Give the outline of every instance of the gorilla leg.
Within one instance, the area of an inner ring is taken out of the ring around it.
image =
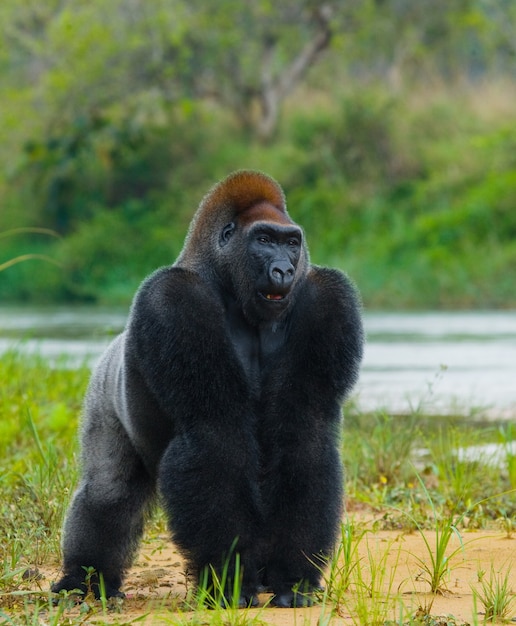
[[[267,525],[271,543],[265,568],[265,583],[275,594],[272,603],[280,607],[304,606],[311,603],[309,594],[320,586],[321,572],[334,546],[341,516],[343,479],[338,453],[331,446],[321,450],[314,441],[314,445],[303,446],[303,454],[286,455],[270,489],[275,497]]]
[[[79,589],[86,592],[85,568],[93,567],[96,572],[88,581],[96,596],[100,595],[98,574],[102,574],[107,597],[124,595],[119,590],[125,572],[131,563],[142,533],[145,511],[154,491],[154,482],[149,476],[122,426],[114,416],[102,417],[91,415],[86,423],[82,443],[83,477],[74,497],[65,523],[63,545],[64,558],[63,577],[52,586],[52,591]]]
[[[161,461],[159,481],[174,541],[186,557],[192,572],[200,583],[207,576],[206,584],[223,593],[228,602],[237,600],[243,606],[255,602],[258,584],[255,554],[258,546],[262,515],[256,477],[256,458],[252,453],[252,444],[246,445],[237,433],[223,437],[189,433],[175,438],[169,445]],[[232,598],[237,554],[240,565],[241,588],[239,599]],[[213,572],[220,583],[226,577],[225,589],[217,589],[217,584],[213,585]]]

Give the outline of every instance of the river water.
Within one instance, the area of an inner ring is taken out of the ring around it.
[[[357,404],[364,410],[384,409],[393,413],[407,413],[418,408],[425,413],[481,414],[499,419],[516,419],[516,311],[502,312],[487,312],[364,313],[367,342],[361,376],[356,391]],[[66,354],[69,365],[86,362],[92,365],[110,340],[125,324],[128,311],[96,308],[0,308],[0,353],[14,347],[28,353],[38,353],[51,359]]]

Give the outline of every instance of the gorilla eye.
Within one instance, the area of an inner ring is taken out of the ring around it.
[[[266,235],[260,235],[256,238],[259,243],[266,244],[270,243],[270,237]]]
[[[299,241],[297,239],[293,238],[292,238],[288,240],[288,245],[291,246],[299,246]]]

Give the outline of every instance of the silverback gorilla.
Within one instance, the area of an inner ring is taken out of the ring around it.
[[[299,591],[311,591],[320,584],[321,559],[332,552],[342,513],[343,479],[339,455],[341,404],[356,380],[364,346],[358,295],[349,280],[339,271],[310,265],[303,232],[287,214],[283,191],[273,179],[254,171],[237,171],[212,188],[202,201],[192,221],[182,252],[172,266],[159,269],[144,281],[135,297],[125,331],[108,347],[92,376],[85,402],[82,435],[82,478],[66,518],[63,542],[64,558],[63,575],[52,590],[86,589],[85,568],[92,567],[103,576],[106,596],[122,596],[120,587],[138,546],[147,509],[159,488],[174,540],[198,580],[206,571],[220,574],[225,565],[230,579],[238,556],[242,578],[239,605],[255,604],[259,589],[269,589],[277,606],[289,607],[310,602]],[[89,582],[99,595],[99,578],[94,575]]]

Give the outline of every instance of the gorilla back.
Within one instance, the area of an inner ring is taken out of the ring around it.
[[[237,553],[243,574],[239,603],[255,603],[259,589],[270,588],[276,606],[291,606],[308,602],[297,590],[310,591],[320,583],[318,559],[324,559],[334,547],[341,515],[343,478],[339,454],[341,404],[357,379],[364,344],[358,297],[350,281],[339,271],[310,265],[303,230],[287,214],[283,192],[274,180],[256,171],[238,171],[219,183],[203,199],[192,221],[183,250],[174,265],[158,270],[143,282],[134,299],[126,329],[108,348],[92,377],[85,402],[82,433],[82,478],[65,521],[63,578],[53,585],[53,590],[85,588],[84,568],[90,566],[103,575],[107,595],[122,595],[119,589],[139,543],[146,510],[158,490],[168,516],[172,536],[196,577],[227,567],[229,590]],[[90,580],[98,594],[98,578]]]

